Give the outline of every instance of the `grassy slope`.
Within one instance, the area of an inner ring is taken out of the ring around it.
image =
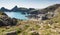
[[[59,16],[54,17],[51,19],[43,21],[24,21],[18,20],[18,24],[15,26],[9,27],[11,26],[1,27],[0,28],[0,35],[5,35],[6,32],[8,32],[16,30],[18,35],[32,35],[33,32],[37,32],[41,35],[60,35],[60,13],[57,15]],[[55,10],[57,11],[60,12],[60,9]]]

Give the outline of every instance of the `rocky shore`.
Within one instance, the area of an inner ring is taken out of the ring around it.
[[[12,26],[17,24],[17,19],[13,18],[10,18],[9,16],[2,12],[0,12],[0,26],[7,26],[11,25]]]
[[[35,19],[39,20],[39,21],[27,20],[20,20],[15,18],[11,18],[3,12],[0,12],[0,35],[60,35],[60,5],[59,4],[55,4],[57,5],[51,6],[49,7],[44,9],[44,11],[41,12],[43,13],[38,13],[42,10],[38,11],[34,11],[30,13],[32,14],[29,15],[30,20],[31,18],[35,20]],[[40,20],[39,18],[44,18],[40,21]],[[55,7],[56,7],[56,8],[55,9]],[[45,9],[46,9],[47,10],[45,10]],[[27,15],[27,17],[28,17],[28,16]],[[42,17],[42,16],[43,16],[44,17]],[[37,19],[37,18],[38,18],[39,19]]]

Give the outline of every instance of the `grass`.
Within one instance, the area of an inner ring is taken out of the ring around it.
[[[5,27],[0,27],[0,35],[4,35],[6,31],[7,32],[8,32],[16,30],[18,35],[28,35],[37,34],[35,33],[34,32],[34,31],[38,33],[37,35],[60,35],[60,14],[56,15],[58,16],[52,18],[48,20],[42,21],[43,22],[39,21],[35,21],[25,20],[18,20],[18,24],[16,26],[12,26],[8,28],[4,26]]]
[[[52,19],[52,20],[56,20],[52,24],[52,25],[48,23],[51,23],[46,21],[46,23],[40,24],[42,23],[35,24],[38,22],[30,21],[21,21],[15,26],[13,26],[8,29],[5,28],[7,27],[0,27],[0,34],[5,34],[3,33],[8,32],[16,30],[18,35],[22,35],[20,34],[25,35],[29,35],[27,34],[31,35],[30,31],[31,32],[32,31],[36,31],[37,32],[41,35],[59,35],[59,32],[57,32],[58,30],[55,31],[56,28],[60,29],[60,25],[59,20],[56,24],[56,21],[58,21],[56,19]],[[49,19],[48,21],[50,21]],[[20,24],[20,25],[19,26],[19,24]],[[34,32],[32,32],[32,33],[33,33]]]

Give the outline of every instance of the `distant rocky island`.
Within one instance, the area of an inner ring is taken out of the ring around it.
[[[36,9],[33,8],[25,8],[21,7],[19,8],[16,6],[10,10],[3,7],[0,9],[0,11],[7,12],[17,12],[26,13],[24,12],[29,13],[29,11],[34,10]]]

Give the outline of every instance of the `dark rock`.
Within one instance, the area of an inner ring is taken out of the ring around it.
[[[0,26],[12,26],[17,24],[17,19],[8,17],[7,15],[2,13],[1,15],[0,13]]]
[[[29,8],[29,10],[35,10],[35,8]]]
[[[15,11],[14,12],[18,11],[18,7],[16,5],[14,8],[13,7],[11,11]]]
[[[38,32],[35,32],[31,33],[31,35],[39,35],[39,33]]]
[[[12,32],[7,32],[6,35],[17,35],[17,32],[15,31],[10,31]]]
[[[1,25],[2,27],[3,23],[0,19],[0,27]]]
[[[6,26],[6,29],[10,29],[11,26]]]
[[[16,25],[17,23],[17,19],[16,18],[12,18],[11,25]]]
[[[46,17],[42,17],[42,20],[47,20],[49,18],[45,16]]]
[[[4,12],[5,11],[11,11],[7,9],[3,7],[2,7],[0,10]]]

